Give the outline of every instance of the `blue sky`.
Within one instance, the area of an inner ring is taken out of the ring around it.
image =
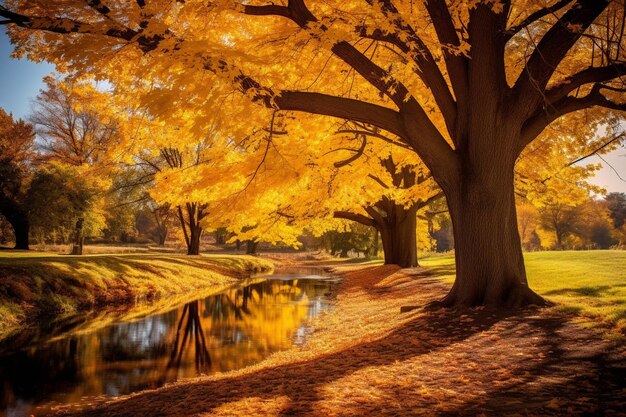
[[[5,32],[5,28],[0,26],[0,107],[20,118],[26,118],[30,112],[31,104],[41,88],[43,88],[42,78],[52,72],[54,67],[47,63],[38,64],[24,59],[19,60],[9,57],[13,49]]]
[[[0,106],[17,117],[26,118],[30,112],[31,103],[43,86],[42,78],[52,72],[55,67],[46,63],[35,63],[25,59],[17,60],[10,57],[12,47],[6,34],[4,28],[0,28]],[[626,146],[622,145],[617,150],[602,156],[607,163],[603,161],[597,156],[593,156],[584,160],[588,163],[602,163],[603,167],[597,174],[592,182],[605,188],[609,191],[626,192]]]

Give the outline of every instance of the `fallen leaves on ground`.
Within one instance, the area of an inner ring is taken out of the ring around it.
[[[116,399],[98,408],[76,412],[66,409],[59,412],[87,416],[126,416],[149,415],[172,416],[380,416],[485,415],[489,416],[626,415],[626,364],[623,346],[613,344],[550,310],[495,312],[488,309],[470,309],[462,312],[420,309],[400,314],[401,305],[424,305],[443,296],[447,287],[422,269],[401,270],[393,266],[343,266],[339,271],[344,277],[333,309],[314,320],[315,331],[305,345],[275,354],[258,364],[234,372],[186,381]]]

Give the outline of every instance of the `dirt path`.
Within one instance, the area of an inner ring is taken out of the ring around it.
[[[77,414],[87,416],[363,416],[463,415],[550,416],[573,415],[626,415],[626,364],[623,347],[615,346],[548,310],[500,314],[478,309],[458,313],[442,310],[399,313],[402,305],[423,305],[445,294],[446,287],[422,270],[400,270],[392,266],[364,267],[351,266],[339,269],[345,277],[339,291],[335,308],[316,320],[315,332],[304,346],[276,354],[257,365],[234,372],[183,382],[111,401],[104,406]]]

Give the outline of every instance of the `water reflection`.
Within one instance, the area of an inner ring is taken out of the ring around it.
[[[149,316],[133,322],[116,323],[91,332],[68,336],[46,342],[38,341],[32,346],[0,356],[0,412],[12,416],[45,415],[56,404],[92,401],[100,396],[117,396],[143,389],[155,387],[182,378],[236,369],[258,362],[271,353],[288,348],[295,342],[301,342],[306,333],[305,322],[328,307],[328,298],[333,292],[334,282],[308,273],[305,279],[302,275],[280,275],[267,278],[253,278],[220,294],[193,301],[166,313]]]

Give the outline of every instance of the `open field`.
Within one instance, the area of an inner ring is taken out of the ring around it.
[[[198,292],[232,283],[237,277],[249,273],[269,270],[273,267],[270,262],[257,257],[226,255],[206,255],[190,257],[183,255],[141,254],[91,255],[75,256],[61,255],[39,252],[0,251],[0,339],[37,316],[60,316],[104,305],[129,305],[144,301],[151,301],[175,294]]]
[[[614,250],[596,251],[553,251],[525,253],[526,266],[529,285],[537,292],[555,303],[555,308],[561,311],[579,314],[587,318],[586,325],[606,325],[615,326],[620,332],[626,330],[626,251]],[[421,265],[429,269],[433,275],[439,277],[447,283],[452,283],[454,278],[454,254],[426,257],[420,260]]]

